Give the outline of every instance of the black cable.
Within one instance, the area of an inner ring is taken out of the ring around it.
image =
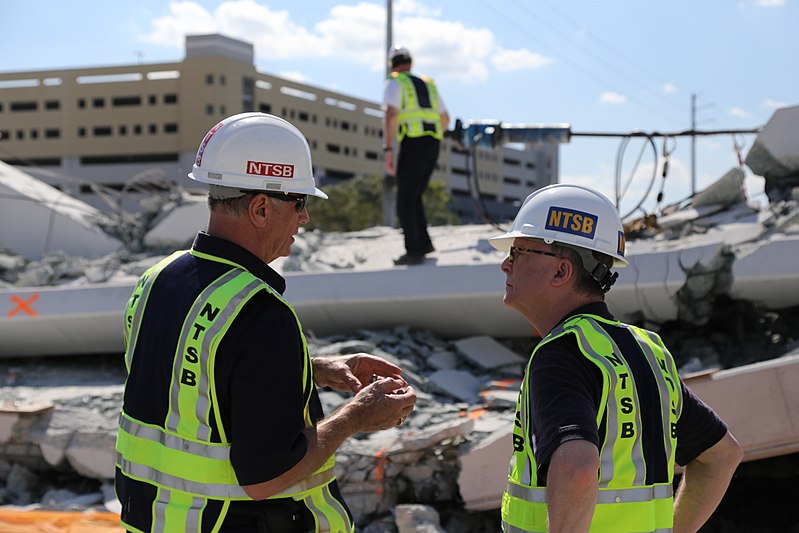
[[[472,138],[471,144],[468,150],[466,170],[467,174],[467,181],[469,188],[471,199],[476,212],[484,222],[489,224],[501,232],[507,231],[488,215],[479,187],[479,180],[477,176],[477,156],[476,158],[477,143],[483,135],[479,133]],[[470,158],[473,166],[468,165]]]
[[[617,210],[621,207],[621,201],[640,163],[640,159],[643,154],[644,146],[639,154],[639,158],[631,172],[624,191],[620,193],[620,177],[623,157],[630,137],[624,137],[617,152],[616,169],[616,173],[614,179],[614,185]],[[652,135],[645,135],[646,139],[654,154],[654,161],[652,174],[646,191],[642,196],[638,204],[629,212],[620,218],[624,220],[635,212],[639,210],[651,192],[656,176],[658,156],[657,150]]]

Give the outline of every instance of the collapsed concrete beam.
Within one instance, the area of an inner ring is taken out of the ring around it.
[[[97,258],[121,249],[123,243],[103,232],[98,225],[101,221],[108,223],[105,215],[98,210],[5,163],[0,160],[0,207],[5,223],[0,226],[0,242],[5,248],[30,260],[38,260],[50,253],[59,252],[72,256],[87,258]]]

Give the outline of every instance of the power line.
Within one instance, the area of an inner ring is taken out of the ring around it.
[[[614,83],[596,75],[578,63],[554,49],[548,44],[540,39],[530,32],[517,20],[504,14],[501,10],[496,9],[491,5],[484,3],[484,7],[503,19],[513,26],[520,30],[525,37],[537,43],[543,48],[549,51],[553,56],[557,57],[599,84],[613,89],[621,93]],[[675,120],[674,115],[666,113],[661,109],[641,100],[631,94],[628,98],[639,105],[648,109],[671,121]]]
[[[661,93],[640,80],[635,76],[622,69],[618,64],[608,61],[602,56],[593,52],[589,47],[579,45],[579,49],[597,62],[603,64],[623,76],[643,90],[647,91],[656,96],[666,103],[677,108],[678,104],[667,98]],[[540,19],[545,23],[545,27],[555,32],[564,38],[565,42],[573,42],[572,36],[558,28],[557,25],[542,17],[539,12],[533,12],[528,5],[517,0],[516,3],[521,9],[526,11],[534,18]],[[620,55],[614,49],[612,51],[614,55]]]

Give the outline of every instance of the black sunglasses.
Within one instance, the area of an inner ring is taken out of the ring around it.
[[[535,250],[535,249],[511,246],[509,250],[509,263],[511,266],[514,262],[516,254],[518,254],[521,252],[525,252],[547,256],[558,257],[556,253],[547,251]]]
[[[283,201],[288,202],[295,202],[295,208],[298,213],[303,211],[306,207],[308,199],[308,194],[297,195],[286,193],[262,193],[267,196],[273,198]]]

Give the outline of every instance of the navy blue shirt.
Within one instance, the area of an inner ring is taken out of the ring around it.
[[[584,356],[578,347],[575,335],[563,335],[541,347],[534,357],[527,377],[531,400],[531,425],[528,437],[532,443],[536,461],[539,466],[540,479],[545,480],[551,456],[560,444],[573,439],[584,439],[598,446],[604,439],[604,422],[598,426],[596,420],[602,393],[602,375],[598,367]],[[599,322],[618,345],[635,379],[641,404],[644,457],[662,456],[664,452],[658,386],[633,336],[626,329],[609,326]],[[728,429],[722,420],[683,383],[683,409],[677,424],[677,445],[675,461],[684,466],[721,439]],[[604,301],[580,307],[565,317],[561,322],[576,314],[591,314],[614,320]],[[652,467],[647,463],[647,484],[668,482],[665,464],[654,460]]]
[[[276,478],[298,463],[305,455],[308,445],[305,435],[303,380],[304,353],[299,323],[289,307],[267,291],[259,291],[242,308],[217,349],[214,371],[215,386],[222,427],[217,427],[215,415],[211,413],[212,441],[221,442],[220,433],[222,428],[231,445],[231,462],[241,485],[255,484]],[[142,422],[162,426],[169,408],[169,394],[174,357],[183,321],[198,294],[213,281],[234,267],[226,263],[185,254],[166,267],[155,280],[143,318],[124,395],[124,412]],[[269,266],[247,250],[229,241],[199,232],[192,247],[195,251],[225,259],[239,265],[265,282],[279,294],[285,291],[285,280]],[[117,471],[116,482],[125,521],[147,531],[156,486],[128,478]],[[305,512],[288,499],[232,502],[222,530],[248,529],[261,514],[288,509],[288,513]],[[204,511],[203,524],[211,527],[221,509],[221,502],[211,501]],[[317,391],[313,387],[310,405],[311,418],[316,421],[324,417]],[[330,489],[337,494],[339,489],[333,481]]]

